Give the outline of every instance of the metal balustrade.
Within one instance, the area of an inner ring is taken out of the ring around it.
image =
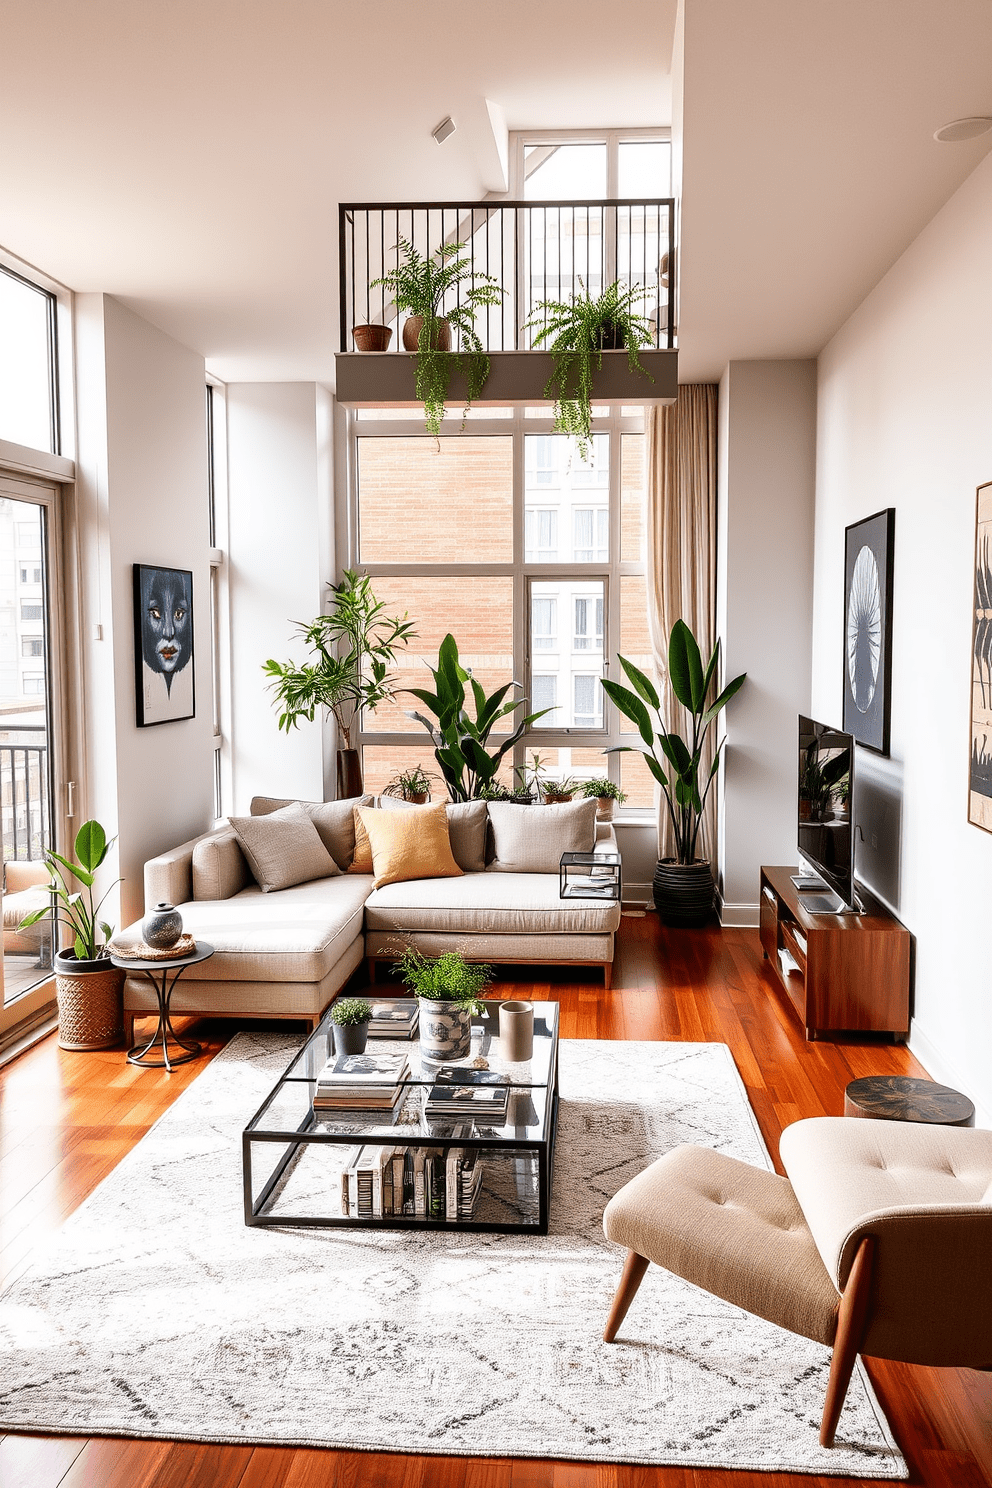
[[[462,244],[475,274],[492,276],[504,289],[502,305],[479,308],[474,326],[486,351],[530,350],[532,333],[525,329],[541,300],[566,300],[583,289],[594,297],[615,280],[641,285],[645,292],[642,311],[653,333],[652,350],[675,346],[674,293],[674,198],[645,199],[618,199],[578,202],[551,201],[343,204],[339,207],[340,351],[352,351],[351,330],[354,323],[384,324],[394,329],[389,351],[402,351],[400,319],[386,289],[371,284],[402,263],[401,238],[413,244],[421,254],[434,253],[444,245]],[[462,303],[457,287],[441,310]]]
[[[49,804],[48,753],[46,744],[0,743],[0,808],[2,815],[4,860],[42,861],[48,840]],[[15,732],[14,728],[7,726],[2,732]]]

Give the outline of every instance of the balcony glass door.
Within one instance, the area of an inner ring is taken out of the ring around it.
[[[51,527],[56,515],[56,491],[25,481],[0,478],[0,821],[2,825],[3,885],[3,993],[0,1029],[18,1021],[20,1011],[29,1009],[24,995],[51,977],[52,925],[50,917],[22,930],[21,921],[33,910],[49,904],[43,851],[53,843],[54,722],[53,718],[55,637],[53,633],[51,599],[54,589],[49,559],[54,547]]]

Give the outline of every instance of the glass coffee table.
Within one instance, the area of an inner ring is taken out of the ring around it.
[[[291,1062],[243,1132],[244,1213],[248,1226],[379,1227],[547,1234],[558,1109],[558,1003],[534,1002],[534,1054],[527,1063],[511,1064],[500,1059],[498,1001],[486,1001],[483,1013],[473,1018],[471,1054],[457,1066],[468,1070],[479,1056],[509,1081],[506,1113],[503,1121],[433,1119],[424,1113],[437,1066],[421,1060],[419,1040],[369,1038],[368,1054],[406,1052],[411,1072],[394,1113],[347,1110],[315,1112],[312,1104],[316,1079],[334,1050],[331,1026],[327,1015]],[[356,1184],[371,1183],[375,1198],[355,1212]]]

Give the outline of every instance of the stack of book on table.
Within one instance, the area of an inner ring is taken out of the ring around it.
[[[313,1098],[314,1111],[353,1110],[379,1110],[392,1112],[407,1089],[405,1083],[410,1071],[409,1059],[406,1053],[364,1053],[332,1057],[317,1076]]]
[[[417,1032],[419,1023],[419,1001],[415,998],[385,998],[372,1001],[372,1015],[368,1027],[368,1036],[412,1039]]]
[[[509,1089],[507,1076],[493,1071],[454,1066],[440,1066],[436,1072],[434,1083],[428,1092],[424,1113],[429,1120],[471,1121],[491,1125],[503,1125],[507,1114]]]
[[[341,1215],[354,1219],[372,1220],[398,1216],[462,1223],[473,1218],[484,1169],[477,1152],[456,1145],[445,1151],[439,1147],[404,1148],[378,1144],[353,1148],[347,1155],[341,1176]]]

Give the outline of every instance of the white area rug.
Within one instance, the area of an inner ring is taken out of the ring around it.
[[[48,1253],[0,1298],[0,1429],[210,1441],[311,1445],[432,1454],[538,1457],[898,1478],[907,1472],[863,1374],[856,1372],[833,1451],[820,1449],[816,1436],[828,1369],[828,1350],[773,1328],[651,1266],[615,1345],[600,1337],[624,1257],[602,1237],[601,1213],[608,1198],[649,1161],[687,1140],[767,1165],[767,1154],[727,1047],[678,1043],[562,1041],[561,1102],[551,1236],[247,1229],[243,1223],[240,1132],[296,1046],[286,1036],[242,1034],[200,1076],[64,1227]]]

